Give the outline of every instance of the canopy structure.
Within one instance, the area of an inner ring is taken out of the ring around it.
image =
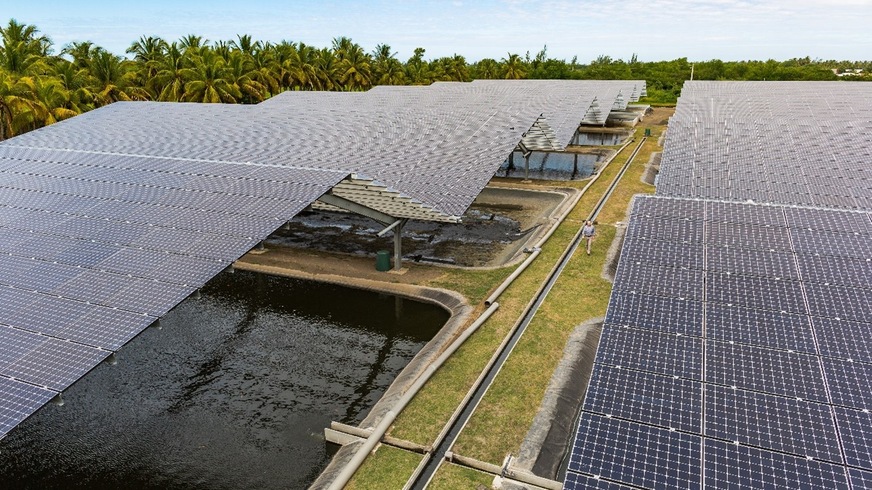
[[[595,101],[609,108],[624,94],[641,93],[645,82],[562,82],[439,83],[429,87],[380,87],[364,93],[288,92],[256,106],[139,102],[117,103],[0,143],[0,253],[4,254],[0,276],[0,438],[302,210],[314,205],[359,212],[392,227],[397,241],[405,219],[457,222],[506,157],[528,133],[545,133],[553,149],[567,143]]]

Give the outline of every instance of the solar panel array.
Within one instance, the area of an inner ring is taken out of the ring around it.
[[[872,345],[866,340],[872,337],[872,213],[821,210],[766,205],[637,196],[629,224],[569,469],[567,488],[597,487],[597,480],[649,488],[801,488],[847,488],[852,473],[872,472]],[[846,229],[867,247],[853,251],[826,244],[839,242]]]
[[[332,189],[381,194],[388,191],[372,177],[393,187],[387,198],[395,210],[415,197],[407,216],[428,216],[428,209],[448,217],[462,214],[519,140],[543,113],[561,114],[568,102],[578,125],[588,108],[583,101],[618,93],[627,82],[566,85],[559,83],[536,84],[536,91],[521,85],[440,84],[429,88],[384,88],[365,93],[289,93],[257,106],[155,103],[118,103],[0,143],[0,397],[0,438],[308,205]]]
[[[872,90],[868,84],[837,82],[690,82],[684,86],[675,115],[671,118],[663,158],[657,194],[673,196],[776,203],[830,208],[872,210],[872,145],[868,144],[872,129]]]
[[[787,170],[767,166],[785,154],[790,128],[803,125],[838,126],[840,119],[858,127],[869,124],[872,89],[859,84],[688,82],[669,128],[656,196],[636,196],[570,461],[564,488],[872,488],[872,262],[872,206],[862,199],[872,158],[847,158],[837,164],[843,199],[834,199],[828,174],[847,140],[859,156],[872,147],[872,132],[844,138],[809,136],[820,145],[795,153]],[[800,175],[809,178],[806,186],[785,185],[784,193],[774,194],[768,185]],[[701,172],[727,172],[726,177],[697,178]],[[725,133],[705,133],[713,127],[732,128]],[[745,123],[757,128],[755,133],[738,131]]]

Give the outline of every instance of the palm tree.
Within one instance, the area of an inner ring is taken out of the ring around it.
[[[412,85],[413,84],[417,85],[430,83],[429,65],[422,59],[425,52],[424,48],[419,47],[414,49],[414,55],[406,62],[406,77]]]
[[[139,84],[144,87],[148,85],[157,72],[161,61],[165,55],[167,44],[164,40],[158,37],[149,36],[149,37],[142,36],[127,49],[126,53],[134,55],[134,60],[140,65],[139,80]]]
[[[526,77],[526,70],[523,61],[520,56],[516,54],[508,53],[508,58],[502,58],[503,68],[503,79],[521,79]]]
[[[227,67],[223,59],[212,51],[204,51],[202,55],[193,59],[193,66],[183,69],[183,76],[186,81],[184,89],[185,93],[182,99],[184,101],[214,103],[224,102],[233,104],[242,98],[242,94],[238,88],[226,79]]]
[[[27,97],[27,88],[22,84],[11,74],[0,68],[0,141],[18,134],[25,128],[28,117],[27,114],[32,110],[32,103]]]
[[[63,89],[69,94],[67,107],[77,113],[83,113],[93,108],[95,98],[94,94],[89,87],[93,81],[87,69],[78,67],[75,63],[58,57],[52,65],[50,73],[60,84]]]
[[[271,46],[267,44],[262,47],[258,48],[250,55],[244,55],[243,60],[248,71],[247,76],[252,80],[257,81],[260,86],[264,97],[279,93],[281,84],[279,80],[281,69],[281,65],[273,58]]]
[[[284,63],[284,70],[287,74],[288,78],[287,84],[289,88],[297,88],[308,90],[323,89],[320,73],[319,64],[322,60],[320,58],[321,53],[312,47],[301,42],[296,45],[294,50],[290,52],[290,56]],[[323,64],[327,66],[335,64],[335,59],[330,51],[330,61]]]
[[[237,101],[247,103],[257,103],[263,101],[269,93],[268,88],[250,75],[258,72],[250,70],[250,65],[246,56],[239,51],[234,51],[231,56],[230,60],[226,65],[226,70],[224,73],[223,78],[238,90],[241,95]]]
[[[126,66],[122,63],[124,59],[96,46],[92,51],[92,58],[89,64],[91,73],[95,81],[94,89],[97,105],[102,106],[118,101],[125,101],[134,99],[145,100],[149,96],[143,87],[131,86]]]
[[[313,88],[320,90],[336,90],[342,87],[339,77],[340,69],[338,65],[338,61],[333,51],[327,48],[323,48],[317,51],[314,67],[315,69],[316,82]]]
[[[93,56],[92,49],[94,46],[92,42],[88,41],[82,42],[73,42],[67,45],[63,48],[61,53],[64,54],[69,55],[77,68],[83,69],[87,69]]]
[[[0,38],[3,42],[0,46],[0,66],[11,74],[34,74],[44,71],[47,67],[46,61],[51,47],[51,41],[45,36],[38,35],[38,31],[35,26],[22,24],[12,19],[5,28],[0,27]]]
[[[372,86],[371,79],[372,77],[369,57],[359,45],[354,44],[346,51],[338,63],[339,75],[339,80],[346,90],[364,90]]]
[[[166,50],[166,54],[160,62],[158,66],[158,70],[155,75],[151,80],[151,88],[157,95],[156,99],[162,101],[178,102],[183,99],[185,82],[183,74],[183,70],[189,64],[189,59],[185,54],[179,44],[174,42],[169,44]]]
[[[480,79],[494,79],[499,78],[499,65],[494,59],[486,58],[481,60],[473,66],[473,78]]]
[[[28,97],[31,101],[29,115],[31,128],[34,129],[52,124],[59,121],[79,114],[68,107],[70,100],[70,94],[56,78],[34,76],[20,78],[19,82],[27,92]]]
[[[198,50],[210,42],[201,36],[190,34],[183,37],[179,40],[179,46],[182,51],[185,51],[189,49]]]
[[[403,83],[405,79],[405,75],[402,65],[396,57],[396,53],[392,53],[390,45],[384,44],[377,45],[372,54],[373,62],[373,76],[374,84],[387,85],[398,85]]]

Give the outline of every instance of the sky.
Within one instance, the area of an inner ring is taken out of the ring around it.
[[[123,0],[0,0],[0,24],[12,19],[35,26],[54,41],[55,53],[71,41],[90,41],[120,55],[141,36],[157,36],[174,41],[188,34],[197,34],[211,41],[235,39],[238,34],[250,34],[255,40],[304,42],[317,47],[329,47],[334,37],[347,36],[370,52],[379,43],[389,44],[401,60],[409,59],[416,47],[426,48],[425,59],[461,54],[469,61],[506,58],[511,53],[534,55],[546,46],[549,57],[586,63],[602,55],[627,60],[635,53],[640,61],[668,60],[685,57],[691,61],[788,59],[808,56],[813,59],[872,60],[872,0],[709,0],[705,1],[639,0],[612,1],[522,0],[295,1],[285,0],[155,0],[130,2]]]

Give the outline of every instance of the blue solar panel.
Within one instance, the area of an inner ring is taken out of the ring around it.
[[[615,279],[614,287],[616,290],[650,294],[655,295],[702,300],[704,271],[698,270],[655,266],[639,267],[619,267]]]
[[[586,411],[645,423],[662,427],[697,433],[701,432],[701,417],[702,383],[673,376],[665,376],[600,364],[596,364],[593,373],[583,407]]]
[[[825,284],[827,283],[872,289],[872,258],[859,259],[850,257],[827,255],[813,255],[797,254],[796,258],[803,277],[806,281]]]
[[[867,410],[863,411],[838,407],[833,407],[842,443],[845,449],[846,464],[872,471],[872,433],[869,429],[872,425],[872,413]]]
[[[853,489],[854,490],[863,490],[872,489],[872,472],[859,470],[854,468],[850,468],[850,479]]]
[[[706,297],[708,301],[729,305],[735,305],[744,307],[805,314],[806,309],[801,287],[799,281],[777,280],[773,278],[747,277],[709,272],[706,277]]]
[[[758,276],[774,278],[799,280],[799,276],[793,253],[730,247],[708,246],[706,250],[706,269],[717,272],[748,276]]]
[[[872,317],[872,290],[841,286],[810,283],[806,284],[806,293],[808,297],[808,306],[810,314],[820,317],[868,322]]]
[[[640,293],[613,291],[606,317],[606,323],[642,328],[670,333],[678,333],[702,337],[702,303],[694,300],[671,297],[652,296]]]
[[[705,373],[707,382],[793,397],[823,402],[827,402],[826,390],[817,357],[805,354],[724,342],[708,341],[706,345],[706,358]]]
[[[705,237],[706,243],[724,247],[744,249],[754,249],[768,251],[788,251],[792,249],[788,229],[776,226],[760,226],[743,223],[730,223],[706,222]]]
[[[800,489],[849,489],[844,467],[814,460],[711,439],[705,439],[705,484],[706,488],[777,489],[791,490]]]
[[[635,217],[628,223],[626,239],[633,240],[642,237],[649,240],[662,241],[673,241],[677,243],[698,244],[703,244],[703,226],[701,221],[686,219],[676,220],[657,218]]]
[[[816,349],[808,316],[775,311],[751,309],[714,303],[708,303],[705,311],[707,337],[714,339],[810,353],[815,355]]]
[[[839,359],[823,358],[822,362],[833,404],[864,410],[872,410],[872,364],[850,361]]]
[[[829,318],[820,318],[814,317],[812,321],[817,337],[817,341],[822,355],[840,358],[846,360],[853,360],[872,363],[872,344],[868,341],[872,336],[872,323],[854,322],[843,320],[836,320]]]
[[[578,431],[568,469],[573,472],[596,476],[646,488],[698,488],[701,475],[701,438],[678,432],[600,416],[584,412],[581,417]]]
[[[696,269],[703,270],[703,265],[704,248],[700,245],[691,245],[676,243],[662,242],[640,239],[625,240],[621,249],[621,262],[629,264],[634,268],[639,268],[655,266],[663,266],[675,268]]]
[[[605,324],[603,329],[596,357],[597,362],[610,365],[668,375],[702,380],[702,339],[693,337],[669,334],[661,334],[649,331]]]
[[[631,490],[634,488],[619,483],[609,482],[605,480],[571,472],[567,472],[564,484],[564,490]]]
[[[3,402],[0,406],[0,434],[5,434],[53,398],[57,393],[40,387],[0,376],[0,398]]]
[[[706,385],[705,435],[727,441],[840,463],[841,455],[832,415],[828,406],[824,404],[721,386]]]

